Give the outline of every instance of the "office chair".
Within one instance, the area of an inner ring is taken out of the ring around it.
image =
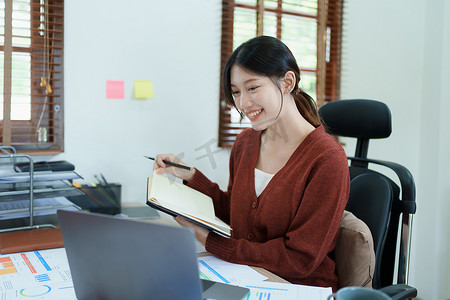
[[[417,290],[407,285],[408,279],[409,259],[412,216],[416,211],[414,179],[408,169],[398,164],[392,162],[372,159],[367,158],[369,140],[389,137],[391,133],[391,113],[386,104],[378,101],[370,100],[355,99],[330,102],[324,105],[319,109],[319,113],[325,125],[325,130],[335,136],[350,137],[358,139],[354,157],[348,157],[351,183],[349,199],[346,209],[368,226],[372,235],[375,254],[375,268],[373,272],[372,287],[383,291],[394,299],[403,299],[417,296]],[[400,183],[400,187],[390,178],[386,175],[368,167],[376,166],[377,170],[386,168],[392,170]],[[398,256],[396,284],[393,285],[396,261],[396,253]],[[398,235],[401,238],[397,248]],[[398,232],[401,218],[400,235]]]

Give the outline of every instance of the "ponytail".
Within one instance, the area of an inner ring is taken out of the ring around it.
[[[303,117],[307,121],[311,124],[316,127],[322,124],[321,119],[318,113],[317,105],[313,98],[302,89],[298,88],[293,93],[294,99],[298,110]]]

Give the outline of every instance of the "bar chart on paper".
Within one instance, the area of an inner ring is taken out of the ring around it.
[[[207,256],[203,257],[199,257],[198,262],[200,278],[210,280],[223,283],[238,285],[244,281],[251,279],[253,283],[253,281],[262,281],[268,278],[249,267],[250,266],[229,263],[218,258],[213,256]]]
[[[245,300],[303,300],[321,300],[326,299],[332,292],[331,288],[314,287],[294,284],[278,283],[265,281],[267,278],[248,266],[244,265],[230,263],[213,256],[198,257],[199,274],[202,279],[210,280],[223,283],[236,285],[249,288],[250,292]]]
[[[321,300],[326,299],[332,293],[332,289],[328,288],[316,287],[292,284],[280,283],[268,282],[264,281],[253,284],[245,284],[240,286],[246,287],[250,289],[250,293],[246,299],[247,300],[303,300],[301,299],[308,300]]]
[[[4,255],[0,255],[0,300],[13,299],[76,299],[71,276],[64,248],[53,249]]]
[[[250,292],[247,298],[247,300],[254,299],[264,300],[275,299],[285,299],[286,295],[290,292],[287,288],[262,287],[257,285],[247,285],[246,287],[250,288]]]

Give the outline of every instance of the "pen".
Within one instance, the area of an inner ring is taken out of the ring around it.
[[[185,169],[190,171],[191,169],[191,167],[179,164],[165,160],[162,161],[165,163],[165,164],[180,168]],[[143,157],[153,160],[157,160],[153,157],[145,156]]]

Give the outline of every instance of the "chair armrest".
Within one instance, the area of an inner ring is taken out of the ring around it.
[[[404,284],[396,284],[394,285],[389,286],[379,289],[379,290],[388,295],[394,300],[409,299],[417,296],[417,289],[408,285]]]
[[[356,157],[347,157],[351,162],[355,161],[360,162],[377,164],[388,168],[395,172],[398,177],[400,181],[401,186],[402,202],[402,213],[415,214],[416,210],[416,204],[415,200],[416,196],[415,189],[415,183],[412,175],[407,168],[399,164],[387,161]]]

